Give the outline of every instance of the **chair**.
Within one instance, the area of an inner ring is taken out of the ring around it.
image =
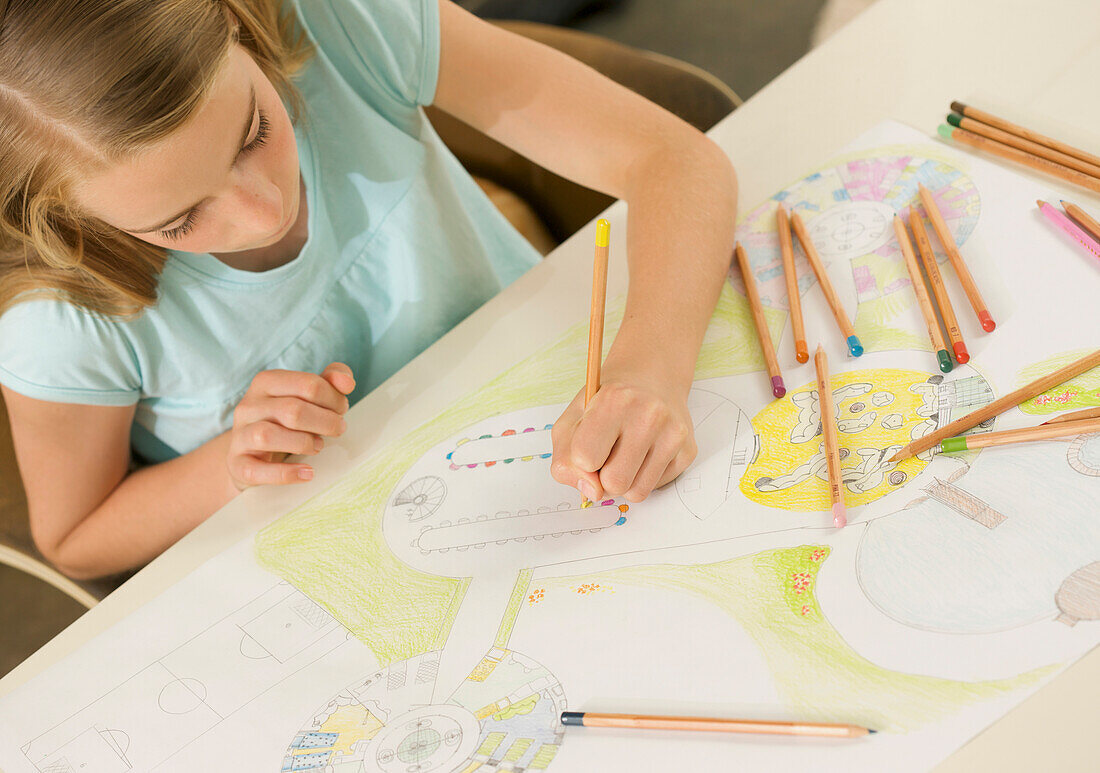
[[[89,609],[118,585],[118,580],[109,579],[84,582],[77,582],[60,573],[45,560],[35,546],[30,533],[27,504],[14,453],[7,412],[0,398],[0,562],[42,580]]]
[[[495,23],[503,28],[560,50],[672,112],[702,131],[708,130],[742,103],[740,97],[718,78],[697,67],[666,56],[626,46],[589,33],[530,22],[504,21]],[[471,174],[509,190],[530,205],[556,242],[562,242],[610,205],[614,199],[561,177],[537,165],[464,123],[436,108],[427,108],[428,117],[444,142]]]

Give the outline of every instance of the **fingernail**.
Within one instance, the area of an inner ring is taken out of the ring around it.
[[[594,500],[598,497],[595,489],[590,482],[584,479],[578,480],[577,488],[583,496],[590,500]]]
[[[320,452],[324,446],[324,440],[320,437],[315,437],[314,447],[316,452]]]
[[[298,469],[298,475],[299,479],[304,480],[312,480],[314,476],[314,470],[309,467],[303,467]]]

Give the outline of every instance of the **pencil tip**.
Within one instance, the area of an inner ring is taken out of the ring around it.
[[[867,730],[868,734],[874,734],[878,732],[878,731],[868,728]]]
[[[835,528],[842,528],[847,525],[846,510],[846,505],[842,502],[838,502],[832,505],[832,511]]]

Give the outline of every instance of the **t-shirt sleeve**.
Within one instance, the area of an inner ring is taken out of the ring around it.
[[[15,392],[44,401],[118,406],[135,404],[141,395],[140,371],[120,321],[94,314],[59,300],[37,299],[17,303],[0,315],[0,382]]]
[[[313,0],[299,0],[302,11],[308,14],[307,23],[323,51],[355,86],[355,79],[362,79],[365,86],[407,106],[429,105],[433,101],[438,79],[440,47],[438,0],[323,0],[329,12],[327,19],[311,9]]]

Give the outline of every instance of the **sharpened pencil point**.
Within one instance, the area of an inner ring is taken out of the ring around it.
[[[868,734],[874,734],[878,732],[878,731],[868,728],[867,730]]]

